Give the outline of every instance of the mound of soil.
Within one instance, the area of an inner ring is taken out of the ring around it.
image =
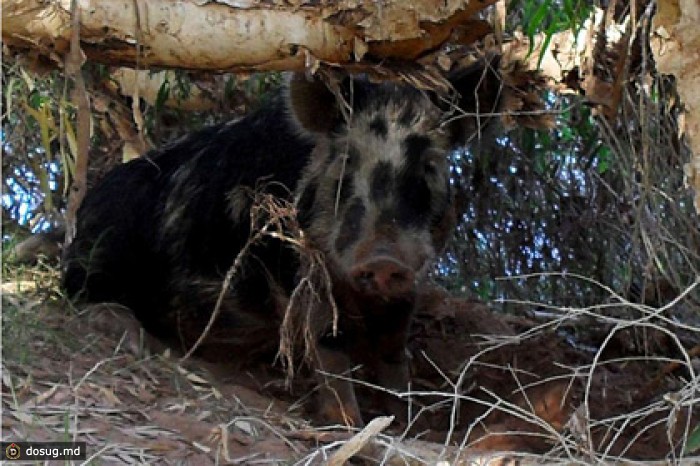
[[[537,459],[589,461],[622,457],[643,460],[677,458],[690,429],[698,424],[697,414],[690,412],[692,395],[686,392],[688,373],[667,371],[667,361],[642,358],[603,359],[601,352],[576,348],[550,324],[496,314],[483,303],[454,298],[437,289],[425,292],[410,339],[412,382],[410,393],[395,394],[396,404],[380,404],[382,389],[358,383],[357,392],[366,419],[380,419],[389,426],[373,433],[356,446],[350,444],[356,432],[342,426],[326,427],[313,424],[313,381],[301,372],[288,387],[284,372],[268,361],[248,361],[247,365],[205,362],[194,358],[181,362],[175,351],[146,335],[128,310],[112,305],[99,305],[73,313],[62,300],[48,300],[33,293],[4,293],[4,330],[6,343],[2,376],[3,440],[55,441],[69,439],[87,441],[90,456],[103,464],[123,462],[205,464],[221,462],[237,464],[288,464],[293,460],[308,464],[339,464],[351,457],[390,464],[424,464],[443,459],[459,465],[485,452],[504,451],[539,455]]]

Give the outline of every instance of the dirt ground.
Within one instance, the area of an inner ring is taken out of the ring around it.
[[[2,440],[87,441],[90,464],[438,464],[509,464],[506,459],[553,464],[619,462],[700,464],[683,448],[699,421],[696,406],[700,385],[696,374],[700,329],[690,327],[676,333],[649,326],[644,348],[634,343],[633,326],[609,327],[602,323],[572,344],[572,328],[579,324],[580,315],[568,314],[559,318],[512,317],[497,314],[482,303],[447,296],[437,289],[428,293],[416,317],[410,344],[412,383],[410,393],[398,394],[391,414],[379,400],[381,389],[358,384],[358,395],[366,420],[376,419],[363,434],[341,426],[320,426],[312,423],[313,382],[302,374],[287,388],[282,370],[264,362],[243,369],[191,359],[181,362],[177,353],[148,337],[129,313],[111,304],[77,310],[36,281],[3,283]]]

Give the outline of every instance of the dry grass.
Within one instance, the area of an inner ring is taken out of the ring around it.
[[[282,435],[270,436],[267,432],[286,431],[303,426],[303,421],[295,421],[274,403],[240,387],[230,392],[213,384],[211,375],[197,363],[181,364],[167,351],[157,354],[131,352],[128,334],[105,335],[91,330],[76,313],[65,308],[62,301],[38,299],[33,293],[4,293],[3,298],[4,357],[3,362],[3,414],[4,438],[55,441],[81,440],[88,442],[92,463],[152,463],[185,461],[191,464],[207,464],[220,455],[230,461],[243,454],[255,458],[251,451],[241,452],[240,447],[261,438],[267,446],[261,456],[285,462],[297,448]],[[21,352],[9,348],[23,348]]]
[[[331,278],[327,269],[321,252],[312,246],[298,223],[296,207],[290,202],[265,192],[264,186],[258,186],[252,190],[243,190],[243,195],[250,204],[250,226],[251,236],[237,255],[222,282],[216,303],[207,324],[195,343],[191,346],[181,360],[183,362],[190,358],[206,339],[222,310],[222,306],[234,280],[241,271],[244,261],[250,253],[252,247],[271,238],[283,242],[296,252],[299,262],[300,276],[296,287],[289,296],[282,290],[273,289],[278,313],[282,316],[278,357],[285,368],[287,376],[287,386],[291,383],[298,365],[311,363],[315,359],[318,321],[320,314],[333,320],[333,331],[337,332],[338,310],[332,294]],[[321,309],[330,309],[329,315],[322,313]]]
[[[576,458],[572,454],[585,454],[591,463],[623,461],[626,453],[633,449],[644,432],[662,425],[668,437],[668,443],[682,446],[674,453],[669,449],[668,461],[682,461],[683,455],[677,453],[690,454],[686,446],[692,433],[696,438],[700,432],[698,421],[698,401],[700,397],[700,358],[700,322],[684,323],[668,317],[670,310],[682,303],[685,297],[697,291],[700,282],[699,278],[668,303],[658,308],[628,301],[605,285],[595,282],[611,298],[607,303],[578,309],[572,308],[562,309],[542,303],[526,303],[541,309],[548,309],[550,313],[546,322],[536,329],[555,328],[568,322],[594,321],[606,329],[607,334],[600,345],[594,349],[590,363],[566,369],[570,370],[569,381],[576,379],[583,380],[585,387],[581,403],[566,423],[570,436],[556,435],[558,442],[553,449],[553,453],[565,453],[573,462]],[[646,371],[647,379],[634,380],[644,384],[635,393],[630,390],[629,397],[648,398],[655,400],[631,412],[620,413],[601,418],[594,418],[591,414],[596,398],[596,373],[608,365],[630,365],[639,363],[647,364],[651,367],[663,367],[656,373]],[[648,355],[644,356],[612,358],[603,356],[618,335],[629,330],[645,333],[647,338],[652,334],[665,336],[672,347],[667,351],[677,356]],[[624,440],[616,449],[621,453],[613,454],[611,450],[614,441],[626,438],[623,433],[626,426],[641,424],[640,434]],[[606,448],[594,445],[592,431],[604,429]],[[662,380],[674,372],[674,390],[663,393]],[[613,307],[623,311],[619,315],[610,315],[609,309]],[[591,281],[587,278],[569,275],[573,279]],[[653,397],[654,390],[661,397]]]
[[[624,456],[639,456],[639,443],[668,446],[657,458],[677,464],[695,464],[679,446],[672,454],[669,441],[685,444],[698,419],[684,415],[697,404],[700,382],[697,373],[697,352],[681,343],[683,331],[700,341],[700,327],[665,321],[664,310],[626,302],[611,292],[614,304],[634,308],[636,319],[602,317],[601,309],[549,309],[551,315],[517,334],[473,337],[480,348],[455,371],[443,369],[441,361],[433,361],[436,378],[444,386],[429,390],[417,389],[395,395],[411,399],[413,428],[430,412],[447,411],[444,440],[433,441],[406,426],[397,428],[390,418],[378,417],[361,432],[311,426],[293,398],[274,397],[250,375],[240,374],[228,381],[219,369],[192,358],[182,362],[167,350],[155,350],[118,319],[110,321],[114,327],[108,333],[67,304],[56,292],[56,271],[45,267],[24,271],[3,284],[3,353],[2,370],[3,439],[45,441],[87,441],[90,464],[136,463],[157,464],[343,464],[349,457],[363,458],[371,464],[497,464],[505,455],[491,450],[514,450],[522,465],[544,461],[548,464],[651,464],[651,458],[635,463]],[[582,365],[577,361],[556,361],[562,370],[556,375],[544,375],[533,383],[526,369],[508,362],[499,366],[488,359],[506,347],[517,351],[538,338],[556,338],[551,333],[569,322],[579,322],[583,317],[611,327],[606,339]],[[603,355],[618,333],[632,327],[663,332],[677,345],[678,358],[650,357],[607,358]],[[657,373],[662,379],[633,411],[600,411],[603,391],[625,391],[644,380],[636,373],[625,374],[627,386],[618,379],[602,380],[615,375],[609,368],[641,367],[651,383]],[[483,368],[502,371],[518,383],[514,393],[489,389]],[[562,388],[554,398],[571,406],[559,409],[544,397],[512,396],[552,383]],[[530,438],[544,439],[549,449],[536,455],[526,453]],[[462,406],[475,403],[484,407],[482,416],[464,420]],[[679,367],[664,373],[670,363]],[[683,293],[692,292],[698,281]],[[507,422],[493,422],[494,416]]]

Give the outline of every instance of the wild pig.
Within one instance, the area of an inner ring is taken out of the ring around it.
[[[267,193],[294,203],[306,246],[319,252],[330,281],[328,297],[320,296],[313,309],[311,367],[322,373],[353,375],[350,370],[359,364],[368,380],[396,390],[407,387],[406,339],[419,285],[452,232],[454,222],[448,152],[464,143],[478,123],[475,113],[492,113],[501,88],[495,64],[484,61],[449,78],[461,97],[451,100],[397,83],[372,83],[361,77],[346,77],[333,93],[325,84],[298,76],[264,106],[242,119],[201,130],[113,170],[87,195],[78,213],[77,234],[65,257],[64,285],[69,294],[87,301],[116,301],[132,309],[148,331],[163,337],[179,336],[187,346],[200,334],[213,313],[226,272],[251,238],[251,193]],[[268,235],[246,249],[242,266],[227,289],[219,313],[203,347],[223,347],[232,360],[256,352],[276,351],[285,310],[304,272],[297,252],[287,241]],[[362,418],[352,384],[339,378],[320,376],[320,415],[327,421],[362,425]]]

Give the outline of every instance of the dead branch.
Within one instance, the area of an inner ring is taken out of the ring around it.
[[[334,63],[346,63],[370,54],[378,59],[393,58],[414,59],[444,43],[459,26],[471,25],[473,15],[495,0],[470,1],[452,0],[437,3],[429,1],[399,2],[350,1],[328,2],[303,1],[284,7],[277,2],[239,1],[233,6],[227,2],[172,2],[168,0],[137,2],[130,0],[81,0],[77,3],[84,13],[80,25],[81,46],[91,61],[135,67],[141,47],[140,66],[208,70],[266,70],[303,69],[311,58]],[[3,43],[11,47],[33,50],[49,57],[67,51],[70,38],[70,1],[45,2],[38,0],[3,0]],[[482,27],[482,36],[489,30]]]

